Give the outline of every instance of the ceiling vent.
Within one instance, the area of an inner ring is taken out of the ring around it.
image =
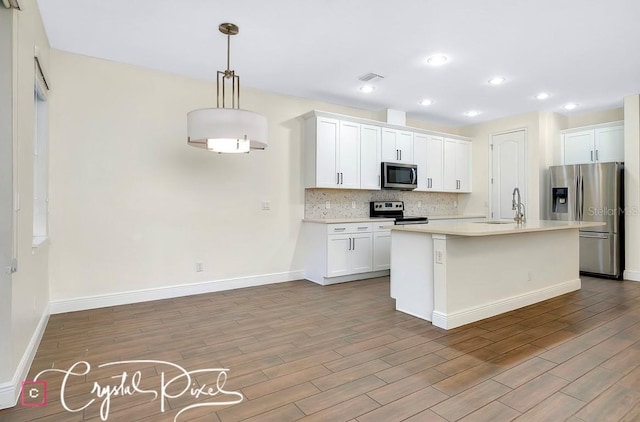
[[[384,76],[369,72],[358,77],[359,80],[363,82],[370,82],[375,81],[379,79],[384,79]]]

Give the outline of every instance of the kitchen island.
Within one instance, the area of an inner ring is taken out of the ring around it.
[[[422,225],[410,226],[394,226],[391,231],[391,297],[396,299],[396,309],[431,322],[438,327],[450,329],[580,289],[579,266],[579,229],[598,226],[605,223],[595,223],[541,220],[518,224],[506,221],[462,223],[439,226]]]

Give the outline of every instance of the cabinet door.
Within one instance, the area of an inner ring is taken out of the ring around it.
[[[443,182],[445,191],[457,191],[456,162],[456,140],[450,139],[444,139],[444,167],[443,172],[444,178]]]
[[[381,127],[366,125],[361,125],[360,138],[360,166],[361,164],[360,172],[361,176],[360,185],[361,189],[367,189],[376,190],[380,189],[381,163]]]
[[[390,269],[390,258],[391,236],[390,231],[374,232],[373,243],[373,270],[376,271]]]
[[[624,162],[624,127],[620,125],[611,127],[599,128],[595,130],[595,160],[601,162]]]
[[[432,136],[428,136],[426,142],[426,174],[421,175],[426,177],[426,181],[428,185],[427,190],[432,191],[441,191],[444,189],[443,180],[443,164],[444,142],[444,138]],[[414,143],[414,151],[415,149],[415,141]]]
[[[397,136],[396,143],[396,147],[399,151],[399,161],[405,163],[413,164],[414,132],[399,131]]]
[[[584,131],[565,133],[563,136],[564,160],[564,165],[589,163],[594,162],[594,130],[586,130]]]
[[[350,272],[355,273],[368,272],[372,271],[373,253],[373,242],[372,233],[355,233],[351,235],[352,241],[352,249],[350,252]]]
[[[349,262],[352,244],[351,235],[346,234],[342,235],[328,235],[327,266],[327,277],[346,275],[351,273]]]
[[[360,189],[360,124],[341,120],[340,124],[338,150],[338,161],[337,170],[340,174],[340,188]]]
[[[399,162],[399,151],[396,146],[397,142],[398,135],[398,131],[393,129],[383,128],[381,138],[381,158],[383,162]]]
[[[316,187],[338,187],[338,182],[337,158],[339,137],[339,121],[334,119],[324,118],[318,118],[316,133],[317,138],[316,153]]]
[[[429,184],[428,159],[428,136],[426,135],[416,133],[414,136],[414,162],[417,166],[417,174],[418,178],[416,191],[425,191],[429,190],[430,182]]]
[[[458,141],[456,147],[456,176],[458,180],[458,190],[461,192],[471,192],[471,182],[470,178],[471,172],[471,143],[466,141]]]

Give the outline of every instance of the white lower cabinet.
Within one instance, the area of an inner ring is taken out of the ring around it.
[[[390,270],[391,228],[394,224],[393,220],[388,222],[373,223],[373,269],[377,271],[382,270]]]
[[[306,258],[304,272],[305,278],[323,285],[374,277],[388,274],[390,255],[390,234],[388,229],[374,232],[374,223],[369,222],[336,224],[332,224],[305,222],[303,231]],[[385,234],[388,237],[375,237],[378,233]]]
[[[366,233],[358,233],[338,234],[328,235],[328,241],[327,252],[328,256],[327,263],[327,277],[333,277],[363,272],[367,272],[372,270],[372,232]]]

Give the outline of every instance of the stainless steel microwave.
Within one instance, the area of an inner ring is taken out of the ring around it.
[[[408,164],[389,162],[381,162],[382,188],[388,189],[412,190],[417,188],[417,165],[413,164]]]

